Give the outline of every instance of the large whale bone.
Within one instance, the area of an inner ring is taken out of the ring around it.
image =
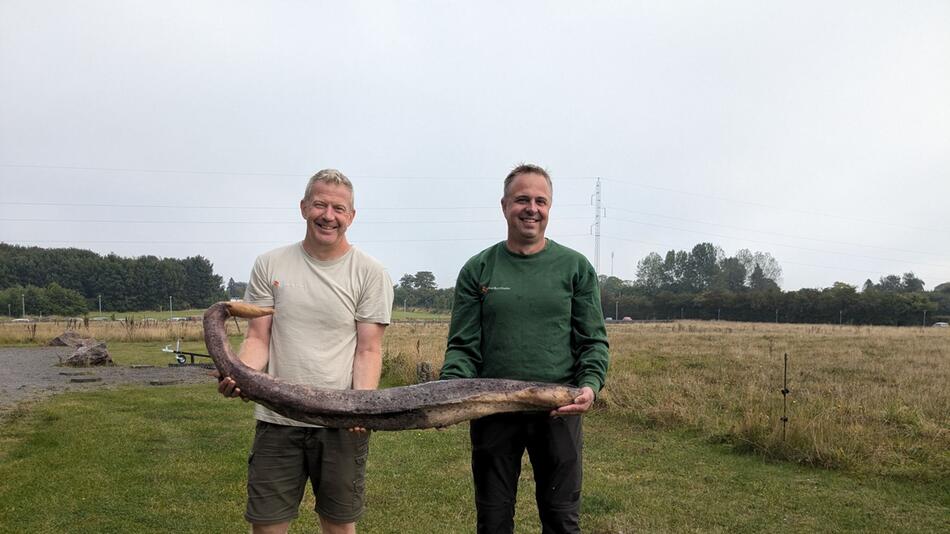
[[[362,427],[373,430],[399,430],[443,427],[496,413],[524,411],[546,411],[570,404],[580,394],[580,390],[562,385],[502,379],[455,379],[377,390],[327,390],[289,383],[248,367],[233,354],[226,334],[225,323],[229,317],[255,318],[273,314],[275,310],[237,302],[219,302],[208,308],[203,317],[205,344],[221,376],[231,377],[246,399],[254,401],[283,416],[306,423],[336,428]]]

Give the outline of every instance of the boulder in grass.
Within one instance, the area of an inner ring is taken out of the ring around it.
[[[87,344],[93,340],[90,338],[86,338],[74,331],[67,330],[62,334],[49,342],[47,346],[63,346],[76,348],[82,345]]]
[[[107,350],[105,342],[100,342],[90,339],[91,343],[83,344],[76,348],[73,354],[63,361],[64,365],[77,367],[98,366],[110,366],[114,364]]]

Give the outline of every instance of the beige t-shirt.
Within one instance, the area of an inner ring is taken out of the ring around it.
[[[384,268],[378,261],[354,247],[341,257],[331,261],[319,261],[308,255],[301,242],[265,253],[256,259],[244,298],[248,303],[275,308],[271,330],[267,373],[285,380],[324,389],[348,389],[352,387],[353,363],[357,341],[356,322],[390,324],[394,287]],[[257,419],[277,424],[297,426],[313,426],[285,418],[259,405],[254,412]]]

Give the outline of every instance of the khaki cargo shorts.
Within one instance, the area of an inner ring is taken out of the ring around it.
[[[335,523],[348,523],[356,521],[362,514],[364,507],[365,469],[369,446],[369,433],[356,433],[340,429],[284,426],[258,420],[254,440],[248,462],[248,499],[245,519],[253,524],[268,524],[284,522],[296,518],[308,478],[316,499],[315,511],[323,518]]]

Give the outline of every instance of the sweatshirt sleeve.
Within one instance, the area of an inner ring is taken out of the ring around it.
[[[578,387],[589,386],[596,394],[604,385],[609,364],[609,347],[603,315],[601,308],[600,294],[596,272],[585,258],[578,272],[571,304],[572,349],[577,363],[575,378]]]
[[[463,378],[476,378],[482,362],[481,347],[481,293],[474,267],[470,262],[462,268],[455,285],[454,299],[444,362],[440,375],[440,379]]]

